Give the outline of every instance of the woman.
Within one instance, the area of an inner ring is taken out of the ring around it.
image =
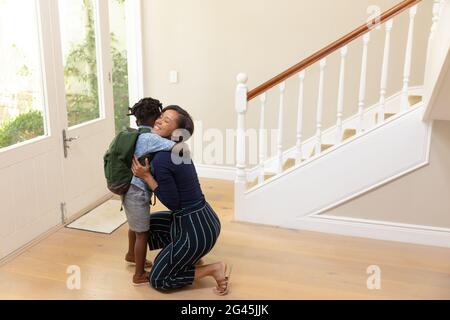
[[[179,152],[157,152],[152,161],[152,175],[149,170],[148,161],[144,167],[134,158],[132,170],[134,174],[146,182],[158,198],[170,211],[151,213],[150,223],[149,242],[150,250],[162,249],[155,259],[149,278],[151,285],[156,289],[166,290],[181,288],[191,284],[195,281],[208,276],[214,277],[218,285],[213,291],[219,295],[226,295],[229,290],[229,274],[227,275],[227,266],[223,261],[206,265],[197,265],[200,259],[208,253],[214,246],[220,233],[221,226],[218,216],[206,201],[201,189],[195,167],[184,147],[183,159],[180,158]],[[177,128],[187,132],[190,137],[193,133],[194,127],[192,119],[186,111],[178,106],[170,106],[163,109],[161,116],[155,123],[152,132],[167,138],[173,137]]]

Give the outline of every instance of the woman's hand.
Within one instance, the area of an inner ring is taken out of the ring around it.
[[[136,156],[133,157],[132,167],[133,168],[131,168],[134,175],[144,180],[150,176],[151,176],[149,162],[148,164],[148,159],[145,159],[145,161],[146,165],[144,166],[141,165]]]
[[[158,185],[156,181],[150,172],[150,167],[148,161],[148,159],[145,159],[147,165],[143,166],[139,163],[139,162],[136,156],[134,156],[133,159],[132,167],[131,169],[134,175],[144,180],[153,191],[158,187]]]

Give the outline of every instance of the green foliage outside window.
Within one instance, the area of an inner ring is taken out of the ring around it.
[[[44,134],[44,125],[43,116],[41,111],[32,110],[26,113],[21,114],[16,117],[15,118],[5,122],[0,128],[0,148],[6,147],[11,145],[31,139]]]
[[[97,76],[95,33],[92,7],[89,0],[83,0],[86,17],[86,36],[80,43],[73,45],[68,55],[64,71],[66,82],[68,117],[69,127],[99,117],[98,85]],[[113,89],[116,133],[129,126],[129,119],[126,115],[128,111],[128,76],[126,52],[122,52],[118,49],[116,36],[111,32],[111,54],[113,65]],[[31,110],[5,122],[0,127],[0,148],[22,142],[44,134],[44,123],[42,111]],[[88,84],[83,93],[72,93],[70,88],[78,83]],[[18,72],[23,73],[29,69],[24,65]],[[125,0],[115,0],[122,5]]]

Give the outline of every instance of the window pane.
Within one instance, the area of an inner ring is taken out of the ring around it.
[[[128,127],[130,119],[126,115],[128,112],[129,101],[128,78],[127,56],[126,45],[126,31],[125,8],[125,0],[109,0],[109,13],[111,45],[111,54],[113,62],[113,93],[114,97],[115,125],[116,133]]]
[[[40,50],[37,23],[35,0],[0,0],[0,122],[0,148],[6,147],[24,141],[40,136],[45,135],[44,114],[44,104],[42,92],[42,75],[40,65]]]
[[[93,5],[91,0],[59,0],[59,6],[61,30],[61,37],[63,56],[66,96],[66,100],[68,112],[68,126],[74,126],[100,117],[99,108],[97,70],[96,41]]]

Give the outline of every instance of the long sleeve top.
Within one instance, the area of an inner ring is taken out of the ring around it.
[[[169,210],[174,211],[191,206],[201,201],[205,201],[198,178],[195,167],[192,161],[189,163],[175,164],[171,158],[171,152],[161,151],[154,156],[152,163],[152,169],[153,175],[159,186],[154,191],[154,192],[158,198]]]

